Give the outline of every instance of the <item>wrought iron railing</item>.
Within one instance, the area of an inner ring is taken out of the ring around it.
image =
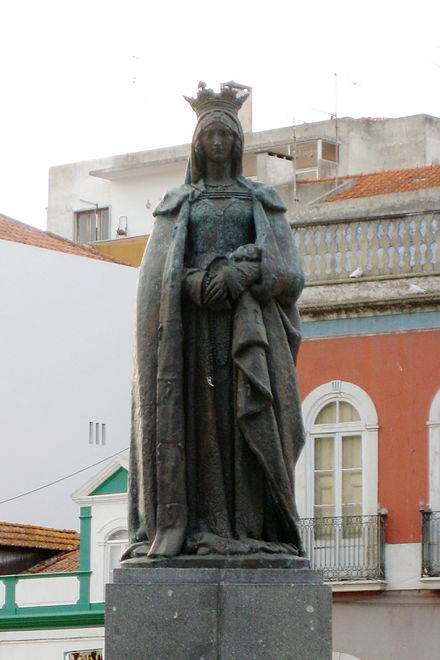
[[[306,554],[311,563],[311,568],[323,571],[325,581],[364,580],[381,580],[385,577],[384,554],[384,519],[382,515],[373,515],[369,516],[352,516],[300,519],[300,530]]]
[[[429,576],[435,577],[440,576],[440,511],[421,511],[422,521],[422,575]]]

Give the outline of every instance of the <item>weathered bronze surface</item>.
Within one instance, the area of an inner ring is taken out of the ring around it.
[[[243,100],[228,86],[218,95],[201,85],[196,99],[188,99],[198,117],[185,184],[167,193],[155,211],[156,223],[141,266],[138,292],[129,501],[130,546],[124,555],[125,559],[204,555],[302,555],[294,496],[294,467],[304,441],[295,365],[300,339],[299,320],[295,303],[303,287],[303,276],[291,231],[284,216],[285,208],[273,189],[242,177],[243,132],[236,114]]]

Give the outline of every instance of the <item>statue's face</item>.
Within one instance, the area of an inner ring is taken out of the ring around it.
[[[200,140],[206,160],[218,163],[225,162],[231,158],[235,138],[231,130],[223,124],[219,122],[214,122],[205,129],[201,135]]]

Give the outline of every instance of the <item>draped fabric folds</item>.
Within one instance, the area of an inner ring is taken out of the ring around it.
[[[183,352],[182,287],[185,248],[191,204],[203,190],[203,181],[196,185],[187,184],[168,193],[156,209],[156,222],[140,269],[138,290],[129,489],[129,531],[133,549],[142,547],[151,555],[175,556],[185,547],[188,521],[188,493],[185,444],[185,373]],[[240,182],[252,194],[256,244],[261,250],[261,280],[239,296],[232,314],[232,357],[236,376],[234,411],[237,426],[264,474],[278,516],[287,532],[289,541],[302,554],[294,495],[294,467],[304,441],[295,365],[296,357],[301,337],[296,302],[303,285],[303,277],[291,230],[284,216],[285,209],[274,190],[240,177]]]

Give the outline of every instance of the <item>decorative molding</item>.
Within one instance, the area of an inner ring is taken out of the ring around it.
[[[361,413],[362,419],[366,429],[374,431],[379,428],[376,408],[372,400],[364,390],[355,384],[344,381],[331,381],[319,386],[309,393],[305,398],[302,405],[306,429],[309,429],[312,421],[320,408],[327,402],[329,402],[337,398],[346,400],[350,403]],[[340,387],[338,393],[333,390],[333,382],[340,382]]]
[[[386,590],[387,582],[383,580],[347,581],[348,581],[332,582],[328,582],[332,588],[332,592],[346,592],[369,591],[381,591]]]
[[[365,427],[367,431],[378,431],[380,427],[380,425],[378,424],[365,424]]]
[[[122,467],[128,471],[128,451],[126,451],[117,455],[110,459],[108,463],[97,473],[92,476],[89,480],[78,489],[71,494],[71,499],[80,504],[80,499],[91,496],[91,493],[113,474]],[[102,496],[93,496],[96,497],[104,497]]]
[[[421,577],[420,580],[421,585],[423,589],[434,589],[436,590],[440,589],[440,577]]]
[[[75,502],[81,506],[95,506],[103,504],[118,503],[126,504],[127,498],[127,493],[116,493],[114,494],[98,495],[90,496],[92,495],[75,498]]]
[[[117,531],[122,530],[127,530],[127,517],[118,517],[108,521],[97,530],[97,534],[101,537],[98,542],[101,543],[105,543],[110,535]]]

